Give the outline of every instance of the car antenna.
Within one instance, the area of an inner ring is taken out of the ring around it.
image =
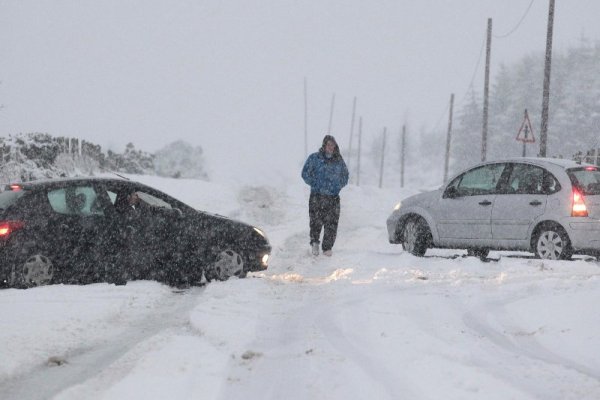
[[[115,175],[125,180],[130,181],[130,179],[115,172],[111,170],[105,168],[101,166],[99,166],[100,169],[107,172]]]

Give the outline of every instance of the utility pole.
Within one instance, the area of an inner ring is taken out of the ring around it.
[[[308,121],[307,100],[307,79],[308,78],[304,77],[304,141],[305,159],[308,155],[308,126],[307,128]]]
[[[359,117],[358,138],[358,147],[357,162],[356,183],[358,187],[360,183],[360,166],[361,150],[362,130],[362,117],[363,116]]]
[[[352,146],[354,127],[355,118],[356,104],[357,99],[355,95],[353,102],[352,114],[350,130],[350,135],[348,151],[348,164],[351,165],[352,153]],[[352,180],[352,175],[350,178],[350,183]]]
[[[404,186],[405,165],[406,141],[406,125],[402,126],[401,151],[401,169],[400,173],[401,177],[401,188],[405,187]]]
[[[349,160],[350,160],[352,148],[353,135],[355,118],[356,105],[357,99],[355,95],[353,102],[352,115],[350,131],[349,145],[348,150],[348,156]]]
[[[384,126],[383,135],[382,152],[381,156],[380,171],[379,188],[382,188],[383,179],[384,165],[385,152],[386,142],[386,132],[387,128],[385,127]]]
[[[482,138],[481,161],[485,161],[487,153],[487,145],[488,123],[489,92],[489,84],[490,64],[491,48],[492,26],[492,19],[488,17],[487,32],[486,59],[484,93],[483,120]]]
[[[550,81],[552,50],[553,24],[555,0],[550,0],[549,5],[546,48],[545,61],[544,76],[543,91],[542,110],[540,136],[540,150],[539,157],[546,157],[547,145],[547,133],[548,127],[549,105]]]
[[[451,137],[452,127],[453,111],[454,97],[454,93],[452,93],[450,99],[450,105],[449,114],[448,127],[446,144],[446,148],[444,168],[444,172],[443,183],[446,183],[448,178],[449,158],[450,153]]]
[[[335,93],[333,93],[331,102],[330,111],[330,115],[328,129],[327,134],[331,134],[332,126],[332,122],[334,109],[335,101]]]

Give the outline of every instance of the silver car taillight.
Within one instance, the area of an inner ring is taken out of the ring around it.
[[[573,189],[573,196],[572,211],[571,215],[574,217],[588,217],[588,213],[583,194],[579,191],[577,189]]]

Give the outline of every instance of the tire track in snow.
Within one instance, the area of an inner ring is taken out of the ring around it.
[[[542,345],[531,335],[520,336],[517,341],[511,339],[505,332],[501,332],[488,321],[490,316],[509,331],[507,323],[511,319],[505,310],[506,305],[517,301],[527,296],[523,295],[519,298],[512,298],[508,301],[492,301],[466,312],[463,317],[465,326],[490,341],[493,346],[519,359],[518,365],[510,365],[503,369],[487,360],[479,358],[473,361],[494,376],[498,376],[508,383],[515,386],[531,394],[534,398],[557,399],[574,398],[572,399],[595,398],[598,392],[590,397],[572,393],[570,397],[565,397],[565,392],[556,392],[556,370],[575,373],[582,379],[581,386],[590,388],[590,384],[595,387],[596,391],[600,390],[600,375],[592,369],[575,361],[559,355]],[[531,385],[531,371],[539,371],[538,376],[543,373],[545,368],[548,379],[553,379],[553,385]],[[571,392],[574,383],[570,380],[563,391]],[[515,374],[514,368],[523,370],[523,374]],[[524,360],[525,356],[529,361]]]
[[[399,374],[398,370],[391,370],[374,361],[372,355],[366,350],[354,344],[348,340],[344,331],[336,321],[336,315],[338,314],[334,308],[330,306],[319,314],[317,321],[321,330],[331,345],[335,349],[353,362],[372,382],[376,382],[388,394],[390,399],[415,399],[421,397],[411,390],[411,384]],[[345,309],[358,300],[354,299],[353,300],[338,304],[337,308],[343,307]]]
[[[141,342],[163,331],[170,329],[185,329],[189,321],[190,312],[197,304],[198,295],[205,289],[193,288],[181,293],[175,292],[168,298],[168,302],[159,309],[153,310],[151,314],[143,319],[132,323],[125,331],[116,336],[109,339],[99,347],[75,349],[64,357],[57,357],[58,364],[50,362],[40,366],[28,372],[4,381],[0,381],[0,391],[2,400],[39,400],[51,398],[70,387],[81,383],[97,375]],[[120,371],[118,378],[122,376],[124,372]]]

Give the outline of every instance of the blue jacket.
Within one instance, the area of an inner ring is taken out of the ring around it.
[[[305,182],[311,186],[311,193],[316,193],[334,196],[337,196],[343,187],[347,185],[349,175],[347,167],[342,157],[335,157],[328,159],[323,152],[319,151],[310,155],[305,162],[302,172],[302,177]]]

